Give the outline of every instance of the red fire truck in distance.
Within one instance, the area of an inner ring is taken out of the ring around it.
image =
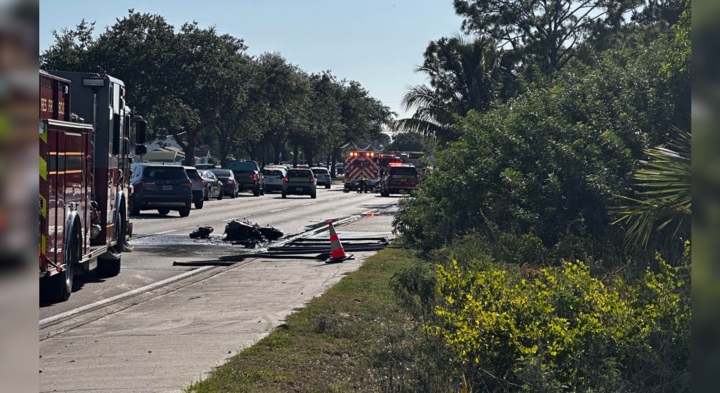
[[[127,236],[131,231],[127,207],[130,166],[130,124],[134,117],[125,103],[125,87],[122,81],[107,75],[56,71],[46,72],[40,70],[40,122],[39,134],[40,173],[39,178],[40,222],[39,270],[42,298],[64,301],[68,299],[72,291],[73,276],[88,271],[97,263],[96,272],[103,276],[113,276],[120,272],[121,258]],[[146,123],[137,117],[137,143],[144,144]],[[145,146],[136,146],[136,153],[142,153]]]

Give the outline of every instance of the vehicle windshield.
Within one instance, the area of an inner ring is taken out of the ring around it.
[[[201,180],[201,178],[197,170],[188,169],[186,170],[188,177],[192,180]]]
[[[226,170],[215,170],[217,171],[212,171],[216,176],[225,178],[229,177],[233,177],[232,171]]]
[[[288,177],[289,178],[310,178],[311,176],[311,172],[309,171],[303,171],[293,170],[289,172]]]
[[[282,171],[278,169],[274,170],[272,169],[268,169],[270,170],[264,170],[263,173],[266,177],[283,177],[283,175]]]
[[[323,168],[313,168],[312,171],[316,174],[328,174],[328,170]]]
[[[417,171],[415,167],[392,167],[389,169],[389,173],[393,175],[416,175]]]
[[[167,180],[172,179],[187,179],[188,176],[183,168],[179,167],[146,167],[143,173],[145,177],[153,179]]]
[[[254,171],[259,169],[257,165],[258,164],[253,161],[248,161],[242,162],[232,161],[228,163],[228,169],[235,171]]]

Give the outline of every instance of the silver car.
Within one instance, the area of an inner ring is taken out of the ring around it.
[[[310,169],[315,174],[317,181],[317,185],[324,185],[326,189],[331,189],[331,179],[329,171],[325,168],[319,167],[314,167]]]
[[[284,167],[276,166],[266,166],[263,172],[264,177],[265,181],[265,192],[282,191],[286,181],[287,173],[286,169]]]

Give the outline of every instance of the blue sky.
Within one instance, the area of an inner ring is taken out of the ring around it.
[[[414,72],[414,67],[422,63],[422,54],[429,41],[460,32],[461,19],[455,15],[451,0],[276,0],[230,1],[149,0],[138,2],[126,1],[76,0],[72,2],[57,0],[40,1],[40,51],[46,50],[52,44],[52,29],[72,28],[83,19],[96,22],[96,33],[101,32],[133,8],[137,11],[163,15],[169,23],[178,28],[183,22],[195,20],[202,26],[216,26],[220,33],[226,33],[245,39],[251,55],[278,51],[290,61],[308,72],[331,70],[337,77],[357,80],[375,96],[402,116],[400,101],[408,85],[424,83],[425,77]]]

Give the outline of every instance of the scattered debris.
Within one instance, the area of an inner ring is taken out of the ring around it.
[[[279,239],[283,236],[283,232],[271,226],[265,227],[260,227],[259,225],[251,223],[246,219],[243,221],[238,221],[234,220],[228,223],[225,228],[225,237],[222,241],[231,241],[236,244],[242,245],[248,248],[254,248],[260,244]]]
[[[206,227],[200,227],[194,231],[189,234],[190,238],[209,238],[210,233],[214,232],[214,228],[209,226],[204,226]]]

